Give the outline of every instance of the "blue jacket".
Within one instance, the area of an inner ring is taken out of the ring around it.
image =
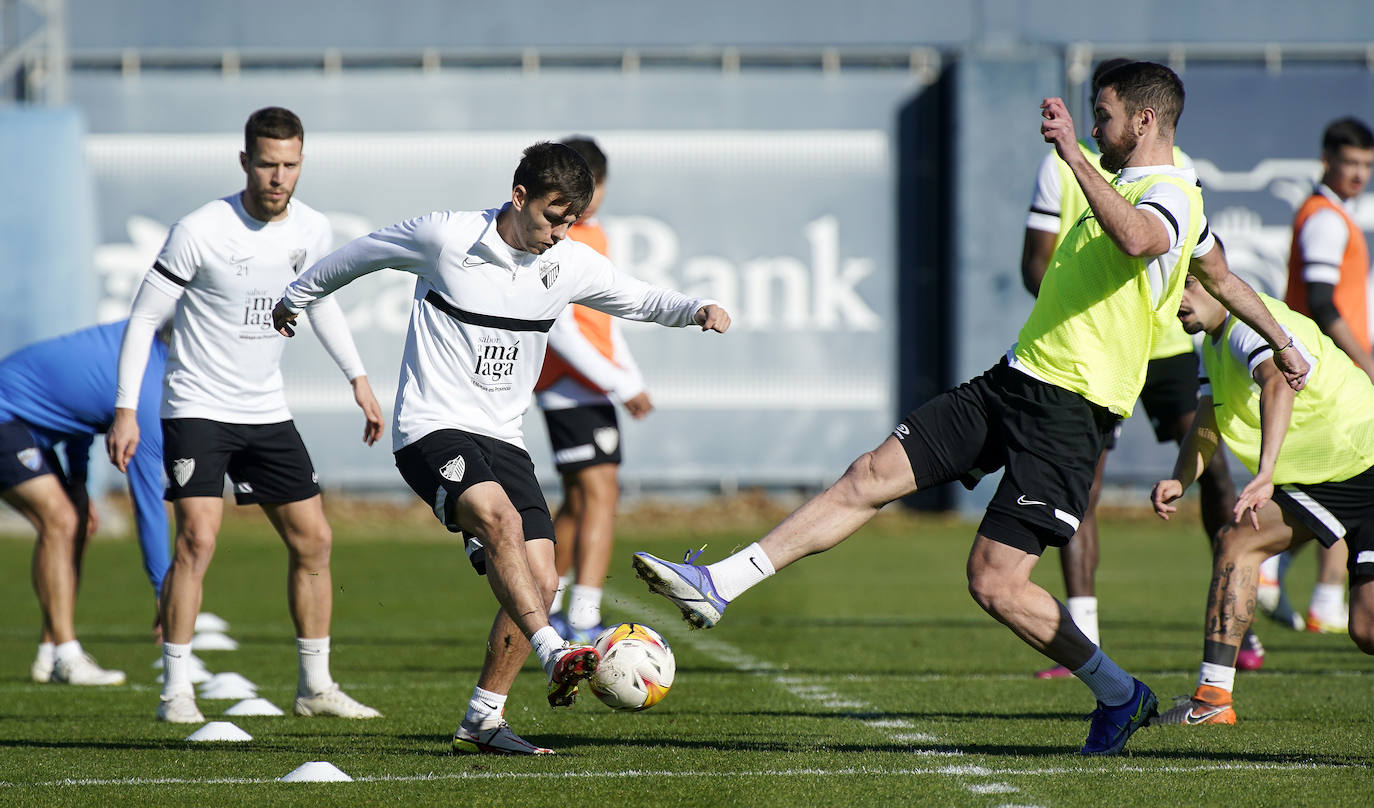
[[[28,425],[45,449],[64,443],[67,475],[76,484],[84,485],[95,435],[106,432],[113,422],[118,358],[127,320],[82,330],[29,345],[0,360],[0,421],[19,420]],[[167,346],[155,338],[141,387],[138,414],[140,441],[128,468],[128,481],[146,573],[157,593],[171,561],[166,513],[163,502],[165,487],[162,453],[162,430],[159,416]]]

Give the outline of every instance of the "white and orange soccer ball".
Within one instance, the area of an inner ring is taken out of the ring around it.
[[[613,709],[627,711],[644,710],[660,702],[672,686],[675,675],[675,659],[668,643],[653,629],[639,623],[624,623],[606,628],[594,641],[593,645],[601,655],[600,664],[588,684],[594,695]]]

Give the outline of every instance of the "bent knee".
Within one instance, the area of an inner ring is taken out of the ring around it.
[[[995,615],[1001,613],[1009,602],[1013,599],[1018,588],[1016,581],[1006,575],[985,570],[981,571],[969,570],[968,577],[968,591],[978,605],[986,611]]]

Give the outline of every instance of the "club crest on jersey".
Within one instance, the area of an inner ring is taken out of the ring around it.
[[[540,278],[546,289],[551,288],[556,281],[559,273],[559,263],[550,261],[542,263],[539,268]]]
[[[17,452],[16,456],[20,463],[31,471],[38,471],[42,465],[42,457],[40,452],[37,448],[29,447]]]
[[[299,275],[304,268],[305,260],[307,254],[305,250],[298,249],[289,251],[288,256],[294,274]]]
[[[596,444],[604,454],[612,454],[617,449],[619,441],[619,433],[617,428],[613,427],[604,427],[593,430],[593,439]]]
[[[440,470],[440,475],[444,478],[453,482],[461,482],[465,471],[465,459],[460,455],[448,461]]]
[[[173,477],[179,486],[184,486],[194,473],[195,467],[195,460],[192,458],[181,458],[173,461],[172,466],[172,473]]]

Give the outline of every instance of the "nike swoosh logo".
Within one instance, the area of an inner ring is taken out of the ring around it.
[[[1022,506],[1045,505],[1048,503],[1041,501],[1028,499],[1024,495],[1020,495],[1017,500],[1017,504]]]
[[[1142,698],[1138,703],[1135,713],[1131,716],[1130,723],[1134,724],[1140,721],[1145,708],[1145,699]]]
[[[1203,711],[1202,713],[1198,713],[1198,708],[1194,706],[1184,717],[1184,723],[1190,725],[1195,725],[1204,723],[1210,718],[1225,711],[1225,707],[1212,707]]]
[[[750,562],[762,576],[764,574],[761,568],[753,557],[749,557]]]
[[[250,254],[239,257],[230,257],[229,262],[233,264],[237,264],[245,262],[254,257]]]
[[[464,267],[471,268],[486,265],[488,262],[470,255],[463,258],[462,265]]]

